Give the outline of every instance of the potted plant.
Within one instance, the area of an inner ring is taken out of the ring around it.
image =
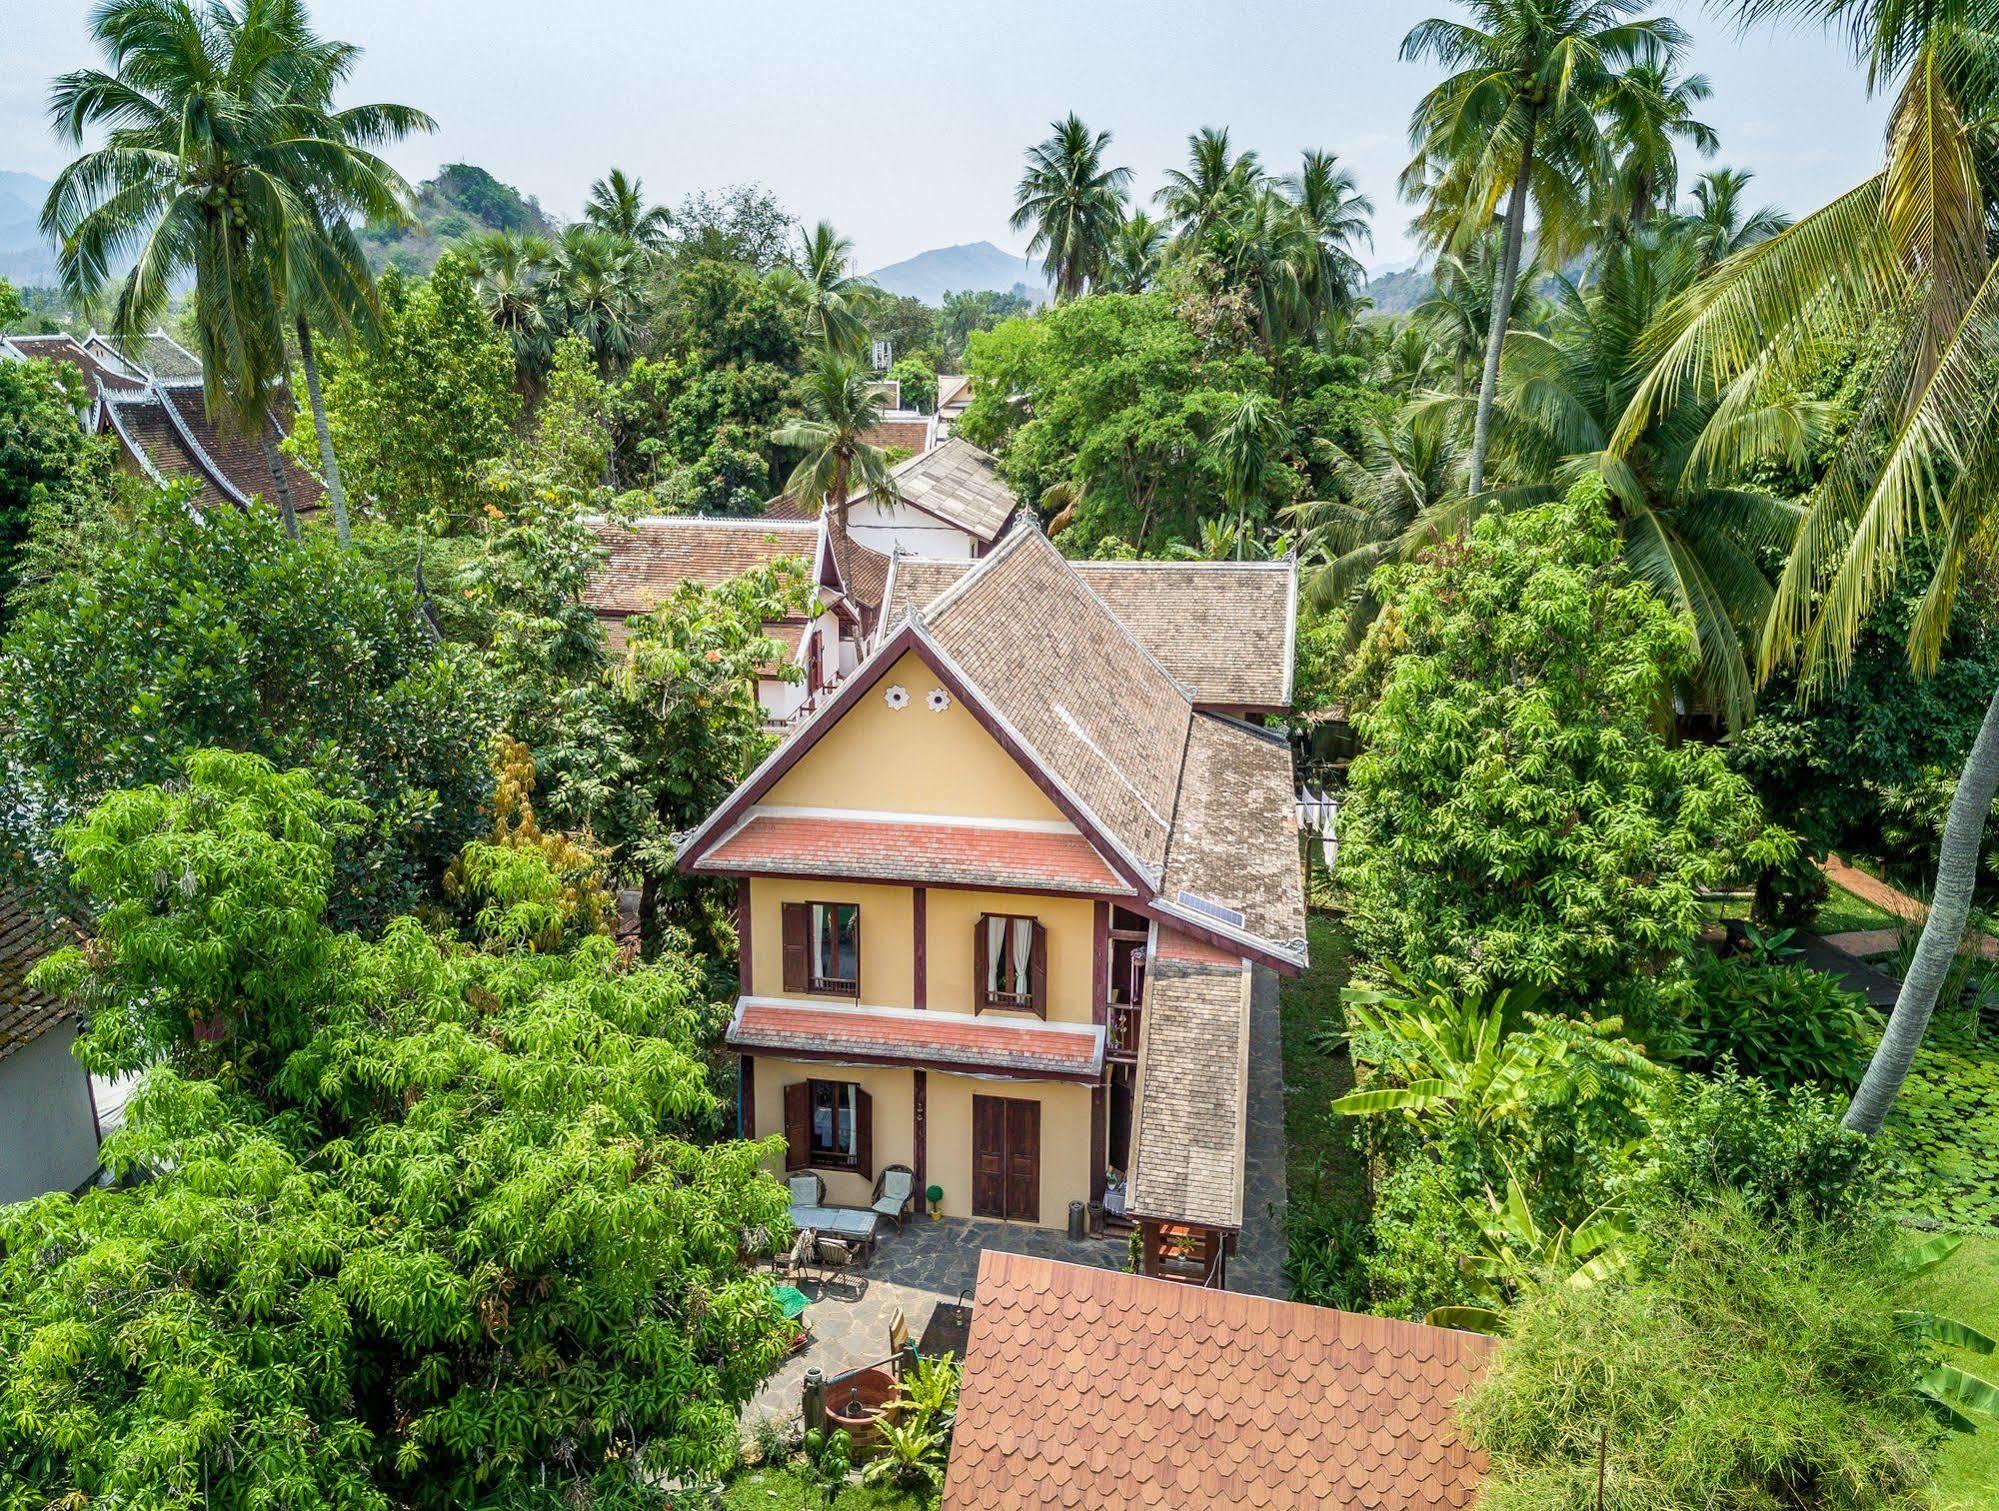
[[[940,1185],[932,1184],[927,1188],[925,1195],[930,1207],[930,1215],[933,1220],[942,1219],[942,1204],[944,1197],[944,1191]]]

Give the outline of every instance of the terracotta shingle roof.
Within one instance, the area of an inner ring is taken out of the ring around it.
[[[851,536],[843,537],[829,533],[828,538],[845,592],[853,601],[871,614],[880,604],[884,596],[890,558],[854,540]]]
[[[879,621],[885,630],[913,610],[921,610],[952,586],[977,564],[973,559],[947,559],[917,556],[899,552],[893,558]]]
[[[1473,1505],[1486,1464],[1454,1432],[1452,1406],[1484,1370],[1493,1345],[1476,1335],[990,1251],[983,1253],[944,1497],[945,1511],[1032,1506],[1309,1507],[1375,1508],[1379,1511],[1456,1511]]]
[[[1189,958],[1194,952],[1161,946],[1148,962],[1140,1022],[1141,1031],[1131,1143],[1132,1158],[1127,1209],[1135,1215],[1235,1229],[1242,1223],[1251,978],[1250,968],[1239,959],[1227,963]]]
[[[1077,561],[1077,571],[1120,620],[1205,705],[1278,710],[1291,703],[1297,575],[1295,561],[1233,563]]]
[[[1129,895],[1130,890],[1081,834],[951,824],[876,820],[863,815],[846,818],[753,812],[751,818],[706,852],[692,868],[701,873],[831,875],[860,879],[1044,889],[1100,895]]]
[[[1140,865],[1157,877],[1164,861],[1191,710],[1186,694],[1131,638],[1038,529],[1017,529],[924,616],[928,634],[1050,772],[1089,809]]]
[[[954,436],[896,466],[890,473],[904,502],[989,544],[1004,531],[1019,501],[998,475],[995,457]]]
[[[276,507],[274,482],[260,440],[210,418],[203,388],[198,381],[155,384],[155,389],[179,421],[186,434],[217,474],[242,498],[260,497]],[[324,491],[318,479],[281,452],[281,464],[296,514],[305,514],[322,506]],[[282,439],[284,427],[275,420],[271,423],[273,439]]]
[[[913,415],[885,414],[881,423],[869,431],[863,438],[867,444],[880,448],[898,448],[920,455],[929,444],[931,422],[927,416]]]
[[[730,1049],[781,1054],[794,1051],[860,1063],[920,1064],[1044,1079],[1096,1080],[1102,1070],[1105,1034],[1098,1026],[1001,1020],[951,1012],[865,1006],[841,1006],[755,997],[740,997],[724,1038]]]
[[[209,510],[238,504],[238,500],[230,493],[191,448],[173,420],[165,404],[151,390],[129,397],[106,395],[105,421],[119,440],[122,451],[140,472],[161,482],[190,477],[200,486],[192,501],[198,509]]]
[[[719,519],[697,516],[653,516],[626,522],[604,519],[593,521],[594,533],[606,554],[585,588],[584,602],[601,615],[622,617],[647,613],[686,581],[713,586],[787,558],[810,565],[818,532],[814,523],[765,519]]]
[[[59,943],[59,935],[24,897],[10,889],[0,889],[0,1060],[27,1045],[68,1016],[70,1009],[45,993],[30,989],[24,980],[31,969]]]
[[[93,402],[104,393],[135,393],[145,386],[143,380],[130,372],[110,354],[94,353],[68,334],[0,336],[0,346],[20,358],[54,361],[70,366],[81,375]]]
[[[1271,943],[1302,965],[1306,958],[1305,905],[1298,839],[1295,780],[1290,747],[1284,739],[1229,719],[1198,713],[1190,728],[1166,866],[1160,889],[1160,902],[1193,922]],[[1239,916],[1226,918],[1216,908]]]

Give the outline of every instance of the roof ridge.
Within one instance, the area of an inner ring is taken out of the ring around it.
[[[241,507],[250,508],[250,499],[242,494],[233,481],[225,476],[212,457],[197,439],[169,393],[166,384],[156,381],[152,386],[158,390],[161,403],[171,422],[180,434],[194,456],[224,493]],[[206,420],[206,403],[204,394],[204,417]]]

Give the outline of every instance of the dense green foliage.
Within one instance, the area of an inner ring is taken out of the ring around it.
[[[1889,1203],[1898,1215],[1920,1221],[1987,1231],[1999,1228],[1999,1050],[1990,1042],[1958,1047],[1935,1041],[1923,1047],[1885,1136],[1897,1159],[1885,1182]]]
[[[1727,1060],[1744,1072],[1780,1088],[1813,1081],[1851,1090],[1879,1033],[1878,1019],[1867,1011],[1863,999],[1842,987],[1834,978],[1793,959],[1774,958],[1770,951],[1753,958],[1719,957],[1701,949],[1692,955],[1688,982],[1674,997],[1686,1034],[1685,1059],[1707,1071]]]
[[[1595,1511],[1602,1457],[1604,1511],[1700,1511],[1801,1506],[1875,1511],[1920,1504],[1935,1430],[1910,1385],[1923,1356],[1896,1328],[1887,1305],[1901,1287],[1884,1234],[1856,1235],[1850,1228],[1772,1230],[1726,1203],[1678,1213],[1659,1224],[1648,1265],[1629,1278],[1586,1289],[1548,1285],[1522,1305],[1488,1380],[1469,1395],[1460,1416],[1472,1440],[1492,1455],[1482,1506],[1505,1511]]]
[[[278,774],[256,757],[209,751],[188,758],[182,786],[124,792],[63,835],[79,880],[101,909],[94,948],[52,956],[39,978],[92,1004],[84,1056],[107,1070],[157,1061],[106,1157],[114,1169],[151,1172],[137,1187],[12,1208],[0,1229],[0,1339],[11,1359],[0,1439],[12,1506],[72,1496],[166,1506],[540,1506],[638,1503],[656,1477],[713,1481],[735,1462],[735,1410],[779,1358],[786,1333],[768,1286],[742,1268],[745,1244],[770,1249],[788,1232],[783,1189],[761,1172],[767,1148],[709,1141],[722,1113],[707,1086],[701,1048],[715,1021],[698,967],[682,957],[629,966],[601,934],[554,953],[519,949],[502,934],[461,944],[401,918],[372,942],[323,923],[336,834],[364,817],[299,773]],[[523,848],[525,867],[484,873],[502,915],[540,859]]]
[[[1582,486],[1565,502],[1477,523],[1464,545],[1439,547],[1426,561],[1382,572],[1384,611],[1371,629],[1352,683],[1365,750],[1352,766],[1339,878],[1360,948],[1413,974],[1475,985],[1524,983],[1576,1001],[1625,993],[1691,944],[1704,919],[1697,891],[1731,877],[1747,862],[1786,854],[1787,835],[1764,827],[1752,791],[1713,747],[1668,745],[1657,730],[1673,679],[1693,653],[1686,625],[1624,570],[1599,495]]]
[[[58,519],[109,489],[112,454],[107,443],[84,436],[76,416],[87,400],[71,368],[48,362],[0,362],[0,631],[11,617],[8,603],[20,578],[31,524],[38,517]]]
[[[450,857],[480,826],[478,808],[486,788],[486,735],[476,674],[463,656],[434,644],[423,631],[409,590],[317,531],[290,542],[271,513],[227,510],[197,519],[171,491],[143,503],[129,527],[109,535],[13,624],[0,648],[0,678],[10,695],[3,756],[15,773],[10,808],[27,844],[121,788],[165,781],[184,750],[213,744],[259,753],[284,766],[309,766],[330,791],[368,803],[371,821],[339,841],[335,909],[344,921],[382,920],[416,905]]]

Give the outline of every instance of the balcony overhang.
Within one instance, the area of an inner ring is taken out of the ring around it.
[[[747,996],[739,999],[724,1037],[728,1048],[737,1052],[855,1064],[935,1069],[975,1076],[1096,1083],[1102,1076],[1105,1046],[1105,1029],[1094,1025],[1003,1021],[949,1012],[859,1005],[851,1006]]]

